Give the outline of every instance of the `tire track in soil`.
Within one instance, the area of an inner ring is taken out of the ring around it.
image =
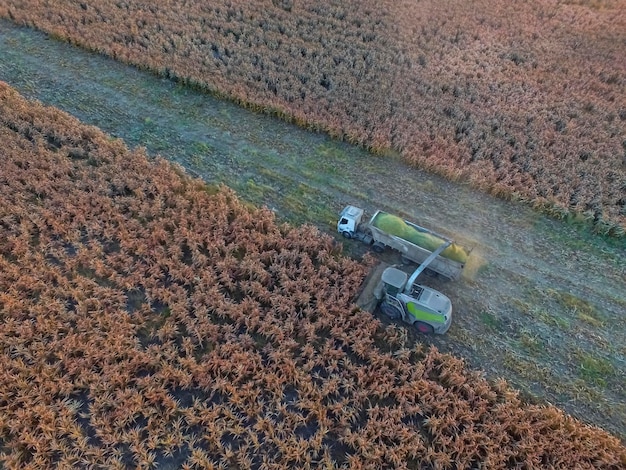
[[[242,198],[274,209],[278,216],[295,223],[309,222],[332,234],[335,214],[347,203],[359,205],[371,213],[378,208],[397,213],[453,237],[474,249],[468,278],[453,284],[430,278],[423,281],[443,291],[452,299],[456,314],[450,331],[445,337],[426,337],[409,332],[411,340],[423,341],[465,358],[470,366],[484,370],[489,378],[504,377],[525,393],[558,406],[586,422],[598,425],[626,439],[626,398],[620,384],[625,382],[626,247],[622,241],[607,241],[535,213],[526,206],[495,199],[469,188],[405,166],[396,158],[374,156],[358,148],[246,110],[106,58],[48,38],[45,34],[0,20],[0,77],[27,97],[61,109],[125,141],[130,147],[145,146],[151,156],[157,154],[182,165],[190,174],[234,188]],[[592,393],[581,398],[573,388],[580,383],[580,352],[609,360],[615,372],[603,386],[587,385]],[[601,315],[601,327],[592,328],[579,318],[576,308],[557,301],[565,292],[592,304]],[[538,367],[545,374],[540,378],[506,361],[507,355]],[[367,249],[356,242],[346,242],[345,251],[358,257]],[[538,350],[528,350],[524,338],[536,338]],[[550,318],[562,319],[568,326],[556,328]],[[570,388],[558,386],[564,381]]]

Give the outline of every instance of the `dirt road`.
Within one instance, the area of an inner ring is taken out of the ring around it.
[[[278,216],[295,223],[310,222],[332,233],[336,214],[348,202],[372,211],[378,208],[398,213],[474,247],[466,278],[453,284],[427,278],[423,280],[446,293],[453,300],[455,315],[451,331],[444,337],[424,337],[410,332],[408,339],[428,342],[465,358],[471,367],[483,369],[489,378],[505,377],[531,400],[550,402],[588,423],[596,424],[626,439],[626,396],[621,386],[626,382],[626,247],[624,241],[604,240],[568,225],[548,219],[519,204],[497,200],[469,188],[405,166],[394,157],[376,157],[360,149],[297,128],[266,116],[258,115],[152,75],[48,38],[43,34],[0,21],[0,78],[27,96],[64,110],[135,146],[145,146],[151,156],[159,154],[209,182],[221,182],[235,189],[245,199],[274,208]],[[363,246],[347,241],[346,251],[357,256],[363,252]]]

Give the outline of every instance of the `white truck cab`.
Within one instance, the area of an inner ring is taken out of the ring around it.
[[[364,214],[364,210],[360,208],[351,205],[344,208],[340,214],[339,220],[337,226],[337,231],[347,238],[352,238],[355,234]]]

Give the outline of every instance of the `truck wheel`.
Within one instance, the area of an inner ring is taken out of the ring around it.
[[[374,244],[372,247],[372,250],[377,253],[382,253],[384,250],[384,246],[378,244]]]
[[[415,321],[414,325],[419,332],[425,334],[433,334],[434,332],[434,328],[430,325],[426,323],[419,321]]]
[[[382,312],[386,315],[391,319],[397,319],[401,317],[401,313],[399,312],[397,308],[386,302],[383,302],[380,307]]]
[[[343,231],[342,234],[344,238],[348,239],[352,238],[352,234],[351,233],[347,231]]]

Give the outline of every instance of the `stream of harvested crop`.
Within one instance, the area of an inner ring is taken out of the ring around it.
[[[424,337],[411,333],[409,338],[431,343],[465,358],[471,367],[483,369],[489,378],[504,377],[530,397],[551,402],[584,421],[601,426],[626,439],[626,398],[622,386],[626,379],[626,250],[623,241],[604,240],[569,225],[545,218],[525,206],[495,199],[472,189],[405,166],[398,158],[374,156],[363,150],[241,108],[147,73],[52,39],[38,32],[0,21],[0,78],[25,96],[59,108],[125,141],[131,147],[144,145],[150,155],[158,154],[183,166],[188,172],[209,182],[226,184],[236,190],[242,198],[274,209],[278,216],[293,223],[309,222],[332,234],[337,212],[348,202],[365,208],[370,214],[379,207],[451,236],[474,249],[466,278],[456,283],[425,279],[452,299],[456,314],[450,331],[445,337]],[[364,252],[358,242],[348,241],[345,250],[355,255]]]

